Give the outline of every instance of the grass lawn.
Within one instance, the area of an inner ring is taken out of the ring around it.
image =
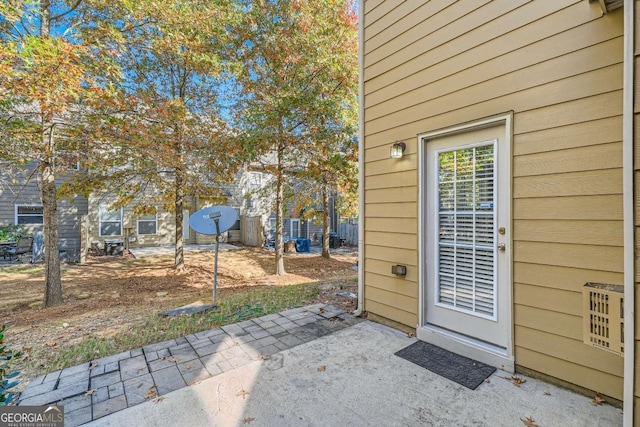
[[[21,378],[25,380],[56,370],[145,345],[303,305],[319,302],[340,304],[344,310],[355,310],[355,300],[336,297],[338,291],[357,292],[357,273],[350,268],[356,263],[356,252],[333,255],[329,261],[316,254],[289,254],[284,258],[288,275],[275,276],[273,252],[267,249],[246,247],[238,250],[219,253],[217,308],[195,315],[171,317],[161,316],[162,312],[198,301],[207,304],[212,302],[212,276],[213,254],[209,252],[186,252],[185,257],[187,268],[182,274],[173,272],[173,259],[169,256],[135,259],[131,257],[96,257],[81,265],[64,265],[63,272],[64,305],[44,309],[41,304],[44,289],[43,266],[23,264],[0,268],[0,317],[7,326],[4,343],[10,348],[23,351],[24,357],[11,363],[8,369],[22,371]],[[22,389],[26,380],[16,390]]]

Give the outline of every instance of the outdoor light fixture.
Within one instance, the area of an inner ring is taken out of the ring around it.
[[[392,274],[396,275],[397,276],[406,276],[407,272],[407,269],[405,265],[393,265],[392,268]]]
[[[390,153],[390,157],[398,159],[403,157],[403,152],[404,152],[406,148],[406,144],[403,142],[396,142],[391,146]]]

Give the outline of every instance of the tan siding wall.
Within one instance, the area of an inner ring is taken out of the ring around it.
[[[125,228],[132,228],[132,236],[136,236],[136,241],[131,243],[129,247],[146,246],[162,246],[174,244],[175,238],[175,215],[167,212],[160,209],[157,214],[157,226],[155,235],[139,235],[137,231],[137,221],[138,217],[134,215],[131,206],[127,206],[123,210],[122,218],[123,222],[123,233]],[[88,240],[90,245],[94,242],[99,242],[102,247],[104,240],[122,239],[124,235],[116,236],[100,236],[99,223],[99,208],[100,204],[104,204],[108,205],[114,201],[114,198],[104,195],[92,195],[89,201],[88,222]]]
[[[513,279],[516,364],[622,399],[622,358],[582,345],[581,289],[587,281],[622,283],[622,175],[621,171],[622,109],[622,10],[603,16],[596,1],[566,0],[452,2],[434,0],[383,4],[370,0],[365,3],[364,33],[365,235],[364,259],[365,281],[365,310],[410,326],[416,326],[418,315],[418,157],[417,134],[513,110]],[[403,160],[389,160],[389,145],[397,139],[408,143]],[[391,275],[391,265],[397,263],[408,265],[408,276],[402,280]]]
[[[635,37],[635,66],[634,85],[635,89],[634,122],[634,167],[635,171],[634,182],[634,195],[635,199],[634,208],[635,236],[636,243],[635,246],[635,295],[636,299],[635,304],[635,348],[634,357],[635,355],[634,400],[634,426],[640,422],[640,325],[640,311],[637,310],[640,305],[640,279],[638,278],[640,270],[640,261],[638,254],[640,247],[637,242],[640,235],[640,193],[639,189],[640,183],[640,109],[638,105],[640,93],[640,2],[635,2],[635,23],[634,27]]]

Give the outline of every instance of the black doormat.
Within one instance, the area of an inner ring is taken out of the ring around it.
[[[421,341],[417,342],[395,353],[395,355],[418,365],[468,388],[474,390],[497,369],[496,368],[474,360],[451,352],[431,344]]]

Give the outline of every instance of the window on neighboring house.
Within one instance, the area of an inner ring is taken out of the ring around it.
[[[157,215],[153,214],[155,215],[150,215],[142,216],[138,219],[137,224],[137,231],[139,235],[153,235],[157,234]]]
[[[111,210],[110,211],[106,205],[99,205],[99,236],[122,236],[122,209]]]
[[[44,223],[43,214],[43,209],[42,205],[15,205],[15,225],[41,225]]]
[[[262,173],[258,172],[250,172],[249,175],[248,179],[249,183],[249,190],[251,191],[255,191],[259,190],[262,186]]]

